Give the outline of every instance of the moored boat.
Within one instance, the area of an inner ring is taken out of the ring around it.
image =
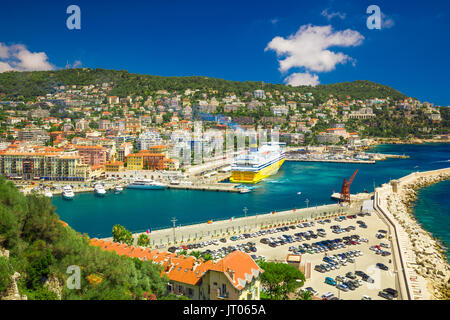
[[[94,191],[97,196],[104,196],[106,193],[106,191],[103,185],[99,183],[98,183],[94,185]]]
[[[71,187],[72,186],[64,186],[62,190],[62,197],[67,200],[71,200],[73,199],[75,195]]]
[[[169,185],[162,183],[153,181],[153,180],[148,179],[144,179],[142,180],[136,180],[133,182],[127,185],[128,190],[129,189],[136,189],[155,190],[163,190],[169,187],[167,186]]]
[[[44,196],[51,198],[52,198],[53,195],[51,191],[49,190],[51,189],[46,188],[44,191]]]
[[[120,185],[116,185],[114,189],[115,193],[119,193],[123,191],[123,187]]]

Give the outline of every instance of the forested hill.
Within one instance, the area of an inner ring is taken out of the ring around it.
[[[339,98],[345,98],[349,96],[354,99],[387,98],[402,99],[407,96],[392,88],[372,82],[362,80],[326,85],[319,85],[315,87],[305,86],[296,87],[280,84],[275,84],[252,81],[239,82],[200,76],[178,77],[169,77],[135,74],[124,71],[82,68],[84,69],[70,69],[54,71],[14,72],[8,72],[0,73],[0,95],[4,95],[3,99],[7,98],[12,99],[22,98],[26,99],[55,92],[55,86],[66,85],[82,85],[101,84],[107,82],[114,83],[111,94],[123,97],[130,95],[139,95],[146,96],[158,90],[178,91],[183,93],[185,89],[210,89],[219,91],[216,95],[220,96],[228,92],[232,92],[239,96],[257,89],[263,89],[267,91],[291,92],[312,93],[316,99],[322,100],[332,95]]]

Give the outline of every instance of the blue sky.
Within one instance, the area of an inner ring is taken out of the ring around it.
[[[3,55],[0,45],[0,71],[2,62],[17,70],[27,70],[36,60],[29,62],[25,58],[43,58],[46,67],[63,68],[68,60],[73,65],[77,60],[84,67],[124,70],[137,73],[171,76],[201,75],[239,81],[251,80],[278,83],[288,82],[298,73],[300,79],[323,84],[357,80],[370,80],[391,86],[412,97],[442,105],[450,105],[449,75],[450,69],[450,1],[399,1],[363,0],[269,1],[221,0],[199,1],[134,0],[120,1],[39,1],[3,0],[0,6],[0,43],[9,50],[9,56]],[[366,27],[367,7],[373,4],[378,5],[383,13],[384,27],[380,30],[370,30]],[[66,7],[76,3],[81,9],[81,30],[68,30],[66,26]],[[284,70],[280,70],[280,61],[290,56],[292,63]],[[338,45],[321,45],[330,41],[330,37],[339,37]],[[277,51],[289,47],[285,55],[277,56]],[[318,41],[307,36],[316,33],[320,34]],[[335,61],[328,60],[330,52]],[[26,53],[18,59],[19,52]],[[320,37],[323,31],[329,35]],[[349,40],[350,45],[341,45]],[[42,52],[46,55],[33,55]],[[303,31],[297,33],[303,25]]]

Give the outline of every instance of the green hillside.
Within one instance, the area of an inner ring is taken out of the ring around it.
[[[61,299],[92,299],[96,300],[111,299],[143,299],[145,293],[156,295],[157,299],[165,298],[167,278],[161,278],[161,266],[149,262],[118,255],[112,252],[102,251],[99,247],[89,246],[89,239],[61,223],[49,199],[41,195],[32,194],[25,196],[19,192],[12,182],[7,182],[4,177],[0,177],[0,249],[10,251],[9,258],[0,257],[0,299],[11,284],[11,275],[18,271],[21,276],[18,282],[18,288],[21,295],[27,295],[28,300],[42,300],[57,299],[57,295],[53,290],[49,290],[46,284],[48,279],[58,279]],[[81,284],[80,289],[70,289],[65,285],[68,278],[71,274],[66,272],[69,266],[79,266],[81,271]]]
[[[219,97],[227,92],[234,92],[237,96],[262,88],[267,91],[277,90],[281,92],[290,92],[313,93],[316,98],[321,100],[331,95],[341,98],[348,96],[355,99],[382,98],[390,97],[394,99],[402,99],[407,97],[398,91],[387,86],[368,81],[361,81],[347,82],[313,87],[307,86],[294,87],[281,84],[274,84],[251,81],[240,82],[199,76],[181,77],[168,77],[136,74],[132,74],[126,71],[121,71],[98,69],[66,69],[68,70],[25,72],[6,72],[0,74],[0,93],[11,99],[22,97],[28,99],[36,96],[54,92],[55,87],[61,85],[82,85],[99,84],[112,81],[114,85],[111,93],[123,97],[130,95],[139,95],[146,96],[158,90],[164,89],[170,91],[183,91],[187,89],[218,90]]]

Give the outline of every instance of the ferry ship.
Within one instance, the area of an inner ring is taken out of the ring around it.
[[[160,183],[149,179],[145,179],[141,180],[136,180],[133,182],[127,185],[127,188],[132,189],[138,189],[157,190],[163,190],[167,188],[169,186],[166,184]]]
[[[267,177],[276,174],[284,162],[285,160],[285,155],[283,145],[279,144],[268,144],[262,146],[259,148],[251,148],[250,151],[245,154],[237,156],[233,162],[231,170],[232,172],[230,182],[237,183],[256,183]]]

